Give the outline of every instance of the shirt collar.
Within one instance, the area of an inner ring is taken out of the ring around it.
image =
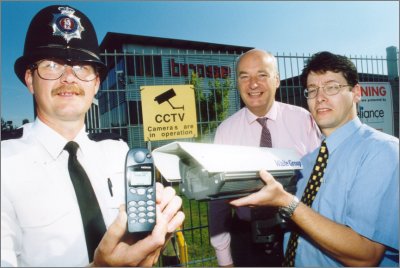
[[[57,159],[64,149],[65,146],[68,141],[62,136],[44,123],[37,117],[32,127],[32,128],[36,134],[36,138],[43,146],[51,156],[53,159]],[[89,140],[85,131],[85,126],[83,126],[74,140],[79,144],[82,151],[84,152],[88,145]]]
[[[276,101],[274,101],[271,107],[267,113],[267,114],[262,117],[266,117],[270,120],[275,121],[277,117],[278,113],[278,105]],[[259,116],[257,116],[254,114],[246,107],[245,114],[247,120],[249,124],[250,124],[256,121]]]
[[[323,139],[326,139],[326,143],[330,154],[334,152],[336,149],[338,147],[346,140],[356,132],[362,125],[361,120],[357,117],[352,120],[348,122],[336,130],[328,137],[323,136]]]
[[[78,143],[80,147],[79,147],[83,154],[89,150],[90,146],[90,139],[88,138],[88,134],[85,130],[85,125],[80,131],[76,137],[75,137],[74,141]]]

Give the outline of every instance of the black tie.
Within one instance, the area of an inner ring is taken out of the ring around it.
[[[272,147],[272,141],[270,132],[267,126],[267,122],[268,118],[266,117],[262,117],[264,118],[257,118],[257,122],[261,124],[262,128],[261,136],[260,141],[260,147]]]
[[[328,149],[326,145],[325,141],[323,141],[312,172],[307,184],[304,192],[302,196],[301,201],[308,206],[311,207],[317,193],[320,187],[329,156]],[[286,252],[284,261],[283,266],[287,266],[294,267],[295,263],[296,250],[298,245],[298,241],[299,233],[293,230],[289,239],[288,246]]]
[[[80,210],[86,240],[89,262],[92,262],[94,253],[106,230],[104,220],[95,194],[89,179],[85,171],[79,162],[76,155],[79,145],[75,142],[69,141],[64,148],[69,153],[68,166],[70,177],[74,187]]]

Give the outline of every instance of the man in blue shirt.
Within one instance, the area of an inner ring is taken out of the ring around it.
[[[361,123],[357,115],[357,104],[361,99],[361,92],[356,67],[348,58],[328,52],[321,52],[312,56],[302,73],[301,78],[310,111],[322,131],[329,156],[321,182],[310,207],[299,201],[306,189],[319,149],[305,156],[302,160],[304,168],[299,175],[296,197],[290,194],[266,171],[259,172],[266,185],[258,192],[243,198],[232,201],[232,205],[277,206],[281,214],[294,227],[291,231],[299,234],[294,252],[294,266],[399,266],[398,220],[399,204],[399,140]],[[286,253],[285,260],[289,258],[288,244],[290,233],[285,236]]]

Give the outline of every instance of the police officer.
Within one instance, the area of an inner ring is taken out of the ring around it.
[[[1,266],[85,266],[89,264],[95,266],[152,266],[157,259],[168,235],[181,225],[185,215],[179,211],[182,202],[171,187],[164,188],[161,184],[157,184],[157,223],[152,233],[140,240],[136,237],[126,233],[127,216],[124,207],[124,180],[123,176],[125,156],[129,148],[123,140],[91,140],[85,131],[84,118],[100,85],[106,74],[106,66],[100,61],[98,43],[94,28],[88,18],[78,10],[68,5],[45,7],[32,20],[27,33],[23,56],[15,61],[15,73],[35,97],[37,117],[33,123],[25,124],[21,137],[1,142]],[[74,144],[78,161],[86,174],[93,197],[86,200],[97,204],[99,223],[95,222],[93,226],[104,225],[104,230],[91,250],[89,245],[94,243],[89,240],[80,201],[82,188],[76,187],[71,179],[69,162],[73,153],[66,144]]]

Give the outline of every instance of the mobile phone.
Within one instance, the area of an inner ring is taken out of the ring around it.
[[[128,151],[126,158],[125,169],[126,205],[126,210],[128,218],[127,223],[129,233],[138,233],[151,232],[155,226],[156,220],[156,188],[153,159],[151,154],[148,149],[142,148],[133,148]]]

